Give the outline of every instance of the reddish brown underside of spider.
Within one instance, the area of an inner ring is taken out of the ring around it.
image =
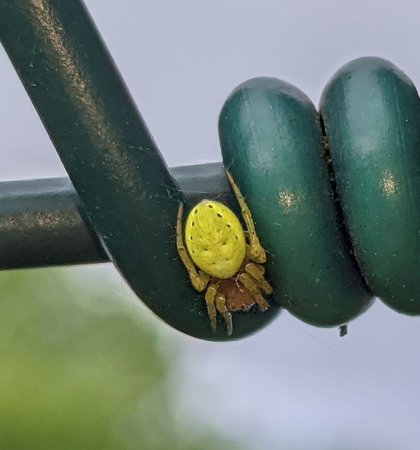
[[[247,312],[256,302],[251,292],[241,285],[238,280],[239,275],[243,272],[245,264],[249,261],[245,261],[242,267],[234,277],[227,279],[219,280],[218,285],[218,293],[223,293],[226,298],[226,303],[227,309],[231,312],[242,311]]]

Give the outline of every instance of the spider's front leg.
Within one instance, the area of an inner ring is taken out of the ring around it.
[[[227,334],[229,336],[231,335],[233,331],[233,327],[232,316],[228,309],[227,310],[226,298],[224,294],[222,293],[218,293],[216,297],[216,306],[217,310],[221,313],[225,321]]]
[[[216,309],[215,302],[215,298],[217,293],[218,285],[214,283],[210,284],[205,294],[205,299],[207,306],[208,315],[210,319],[211,327],[214,333],[215,331],[216,333],[217,325]]]
[[[266,263],[266,253],[264,249],[261,245],[258,238],[255,228],[254,222],[250,211],[238,187],[234,181],[230,173],[226,170],[226,176],[234,192],[241,209],[241,212],[247,228],[247,232],[249,237],[249,257],[254,261],[258,263]]]
[[[199,292],[203,292],[206,288],[209,282],[209,275],[201,270],[197,271],[194,263],[191,259],[186,248],[185,248],[182,229],[183,203],[180,203],[177,216],[176,234],[177,240],[177,247],[178,253],[183,263],[187,270],[192,284],[195,289]]]
[[[242,272],[239,276],[239,281],[247,290],[251,292],[255,301],[258,305],[261,311],[266,311],[269,307],[269,305],[260,292],[259,288],[252,276],[246,272]]]
[[[210,316],[211,326],[214,332],[216,331],[217,322],[216,309],[223,317],[226,325],[227,335],[230,336],[233,331],[233,327],[232,316],[227,307],[225,294],[218,292],[218,283],[211,283],[206,292],[205,297],[209,318]]]
[[[269,295],[273,293],[273,290],[271,286],[268,282],[264,277],[265,271],[264,267],[258,264],[252,262],[248,262],[245,266],[244,270],[251,275],[256,282],[258,287],[263,290],[265,294]]]

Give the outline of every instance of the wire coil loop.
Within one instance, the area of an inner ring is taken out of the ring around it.
[[[250,80],[237,88],[228,99],[220,115],[219,130],[224,163],[232,173],[252,211],[260,238],[269,254],[267,272],[275,290],[269,311],[236,313],[234,334],[228,338],[221,325],[215,334],[210,327],[202,298],[191,286],[177,255],[175,243],[175,223],[179,201],[190,207],[200,196],[185,195],[168,169],[81,1],[63,2],[59,0],[0,0],[0,20],[1,40],[48,132],[77,192],[67,196],[64,204],[74,212],[74,227],[84,233],[80,242],[88,245],[91,259],[112,261],[142,301],[167,323],[190,335],[209,340],[237,339],[257,330],[276,316],[281,305],[306,322],[319,326],[336,326],[346,323],[367,308],[374,293],[396,310],[409,314],[420,314],[420,282],[416,272],[420,266],[420,153],[420,101],[412,82],[392,64],[377,58],[363,58],[347,65],[336,74],[325,89],[321,103],[322,120],[310,100],[292,85],[270,78]],[[217,188],[225,192],[225,200],[235,208],[220,166],[209,166],[193,170],[178,171],[181,188],[190,182],[197,188],[207,179],[210,194],[218,194],[210,184],[215,178]],[[73,254],[59,263],[74,262],[81,255]],[[57,218],[65,208],[57,207]]]

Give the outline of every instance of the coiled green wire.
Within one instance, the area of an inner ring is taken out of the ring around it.
[[[51,232],[54,244],[77,234],[81,245],[86,244],[92,261],[110,259],[142,300],[162,319],[179,330],[200,338],[212,340],[236,339],[254,332],[275,317],[281,305],[306,322],[319,326],[336,326],[348,322],[368,306],[374,293],[398,311],[413,314],[420,313],[419,283],[417,278],[419,229],[418,208],[420,162],[417,149],[419,144],[419,98],[410,80],[391,64],[381,59],[365,58],[347,65],[335,75],[325,90],[321,104],[322,120],[309,99],[292,85],[273,79],[256,79],[245,83],[233,92],[222,110],[219,127],[224,164],[228,166],[252,210],[259,236],[268,253],[267,275],[275,289],[268,312],[235,313],[235,333],[228,338],[221,323],[216,334],[211,331],[202,296],[193,290],[175,249],[175,220],[179,201],[191,206],[200,196],[186,197],[167,168],[81,1],[64,2],[57,0],[0,0],[0,37],[64,164],[77,194],[64,181],[44,183],[37,192],[20,190],[23,185],[3,184],[9,194],[6,209],[0,215],[3,237],[15,226],[10,217],[21,217],[22,242],[36,236],[39,264],[59,263],[85,262],[81,252],[69,252],[67,257],[55,247],[40,258],[41,236]],[[11,205],[12,198],[28,205],[31,199],[58,221],[47,226],[36,216],[36,208],[28,207],[27,221]],[[199,184],[212,178],[204,167],[191,170],[193,191],[206,191]],[[221,190],[227,192],[221,166],[217,166],[215,175]],[[32,264],[23,260],[24,249],[16,244],[21,268]],[[212,187],[209,195],[218,195],[217,188]],[[3,263],[4,267],[13,267],[13,261]]]

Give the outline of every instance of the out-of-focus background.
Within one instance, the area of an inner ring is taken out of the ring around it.
[[[227,344],[202,342],[180,334],[150,314],[134,297],[114,269],[109,265],[0,273],[0,449],[183,449],[392,450],[417,450],[420,437],[418,422],[420,410],[420,319],[397,314],[376,301],[373,307],[349,325],[349,334],[341,339],[336,329],[317,329],[304,324],[284,312],[263,331],[242,341]],[[420,2],[413,0],[323,0],[274,0],[126,1],[86,0],[88,7],[151,130],[170,166],[220,161],[217,131],[217,115],[230,90],[247,78],[261,75],[276,76],[297,85],[317,103],[322,89],[335,70],[354,57],[376,55],[391,59],[420,86],[419,33]],[[66,174],[4,51],[0,47],[0,133],[1,151],[0,180],[60,176]]]

